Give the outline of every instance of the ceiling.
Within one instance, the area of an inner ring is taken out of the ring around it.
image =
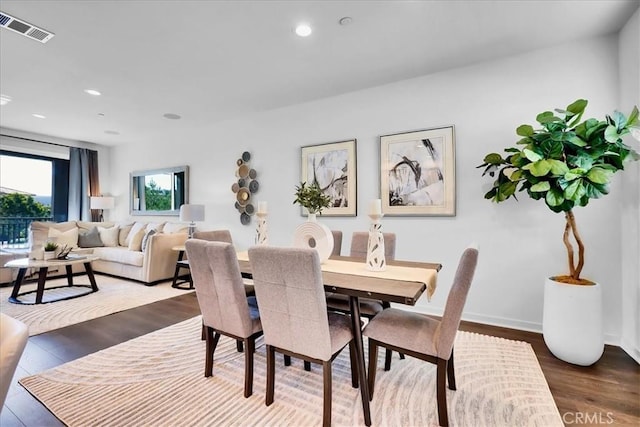
[[[0,127],[107,145],[149,143],[168,126],[187,126],[192,130],[252,113],[297,104],[584,38],[617,32],[638,8],[640,0],[386,1],[223,1],[157,0],[28,1],[1,0],[1,11],[56,34],[46,45],[5,29],[0,30],[0,92],[13,100],[0,108]],[[310,23],[314,31],[307,39],[296,36],[292,29],[301,20]],[[90,96],[82,91],[90,88],[102,91],[102,96]],[[183,116],[180,121],[163,118],[167,112]],[[351,16],[351,24],[341,26],[338,19]],[[33,113],[45,115],[44,119],[34,118]]]

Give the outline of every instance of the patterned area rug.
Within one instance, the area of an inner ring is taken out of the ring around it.
[[[283,425],[300,426],[320,425],[322,421],[322,371],[314,364],[311,372],[304,372],[301,361],[295,359],[291,367],[284,367],[281,356],[277,356],[275,403],[265,407],[265,349],[261,340],[255,353],[254,394],[246,400],[243,396],[244,354],[237,353],[233,340],[222,337],[216,352],[213,377],[204,378],[204,342],[200,340],[201,318],[197,317],[90,355],[39,374],[21,379],[20,383],[68,426],[100,425],[123,426]],[[562,420],[530,344],[483,335],[459,332],[456,344],[456,367],[457,391],[447,390],[450,424],[458,426],[563,426]],[[434,365],[407,357],[404,361],[394,357],[391,371],[384,373],[381,352],[375,394],[371,406],[373,426],[437,426]],[[332,423],[341,426],[364,425],[359,390],[351,388],[348,349],[334,361]]]
[[[37,305],[23,305],[10,303],[8,299],[13,287],[4,287],[0,289],[0,311],[25,323],[29,326],[29,335],[31,336],[85,321],[183,294],[188,291],[172,288],[170,281],[153,286],[145,286],[144,284],[103,275],[95,275],[99,290],[98,292],[72,299]],[[43,300],[85,292],[88,288],[72,287],[64,287],[53,290],[45,290]],[[46,288],[66,285],[66,278],[46,280]],[[89,279],[85,276],[76,276],[74,280],[74,285],[89,285]],[[36,284],[22,285],[20,293],[35,290]],[[35,299],[35,293],[23,296],[21,300],[27,301]]]

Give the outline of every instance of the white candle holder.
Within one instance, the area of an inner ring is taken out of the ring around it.
[[[256,233],[256,245],[268,245],[268,235],[267,218],[268,214],[265,212],[257,212],[256,215],[258,217]]]
[[[369,271],[384,271],[386,268],[385,252],[384,239],[382,231],[381,219],[383,215],[381,214],[375,214],[371,213],[369,216],[371,220],[367,250],[366,266]]]

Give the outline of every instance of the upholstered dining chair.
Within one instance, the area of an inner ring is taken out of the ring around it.
[[[258,246],[249,249],[249,258],[253,274],[258,303],[260,307],[267,353],[267,378],[265,403],[268,407],[274,402],[275,362],[275,351],[313,363],[321,364],[323,368],[323,426],[331,425],[332,377],[331,364],[345,346],[349,345],[351,361],[352,383],[354,387],[358,386],[355,346],[349,316],[339,313],[327,312],[321,268],[318,253],[313,249]]]
[[[191,263],[191,272],[195,287],[198,302],[202,314],[206,343],[205,377],[212,376],[214,353],[221,334],[245,343],[245,373],[244,396],[248,397],[252,394],[253,378],[253,361],[256,338],[262,335],[262,328],[255,296],[247,297],[235,250],[232,244],[221,242],[209,242],[198,239],[190,239],[184,244]]]
[[[0,413],[4,404],[12,380],[28,339],[28,327],[22,322],[1,312],[0,314]]]
[[[342,242],[343,235],[342,231],[336,230],[331,230],[333,237],[334,244],[331,256],[340,256],[341,254]]]
[[[363,297],[359,298],[360,306],[361,316],[371,319],[384,309],[391,307],[389,302]],[[350,253],[350,257],[366,260],[369,232],[354,232],[352,235]],[[327,306],[329,310],[345,313],[350,313],[349,300],[347,296],[338,294],[331,294],[327,296]],[[396,238],[395,233],[383,233],[385,248],[385,259],[390,260],[395,260]],[[385,359],[385,370],[389,371],[391,364],[392,356],[392,352],[389,350]],[[404,358],[401,353],[399,357]]]
[[[445,384],[448,376],[449,389],[456,390],[453,345],[469,289],[472,282],[478,259],[478,249],[476,245],[470,245],[462,254],[446,303],[444,313],[440,321],[426,315],[392,308],[385,310],[371,320],[362,332],[368,337],[369,349],[369,387],[370,399],[373,398],[377,366],[377,352],[379,345],[437,365],[436,376],[438,418],[440,426],[448,426],[448,419]]]

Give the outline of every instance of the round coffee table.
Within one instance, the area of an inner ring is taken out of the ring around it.
[[[91,262],[100,258],[94,255],[71,255],[65,259],[41,260],[34,260],[27,258],[18,259],[7,262],[3,267],[19,269],[9,301],[18,304],[40,304],[75,298],[99,291],[94,274],[92,269]],[[90,291],[54,299],[49,299],[43,302],[43,297],[48,269],[52,267],[58,267],[65,266],[67,279],[67,286],[60,286],[45,288],[48,290],[71,287],[77,287],[88,288]],[[26,273],[29,268],[38,269],[38,282],[36,291],[19,292],[24,280]],[[73,281],[72,264],[83,264],[88,278],[91,285],[74,285]],[[19,299],[19,297],[33,293],[36,294],[35,302],[26,302]]]

